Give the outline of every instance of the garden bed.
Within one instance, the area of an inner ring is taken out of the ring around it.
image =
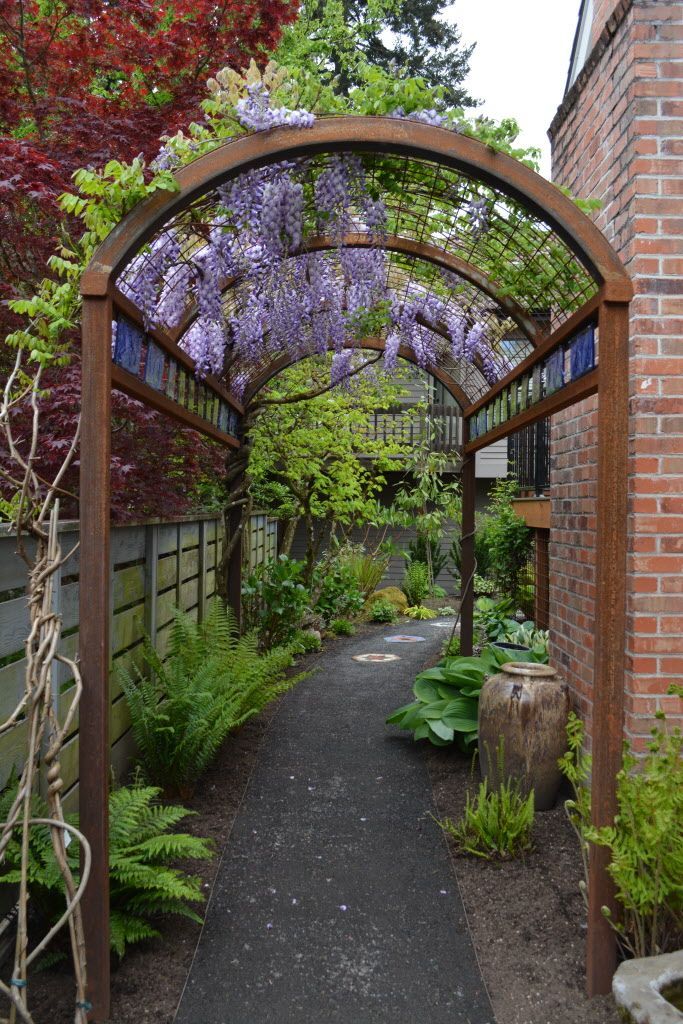
[[[472,936],[498,1024],[619,1024],[620,1019],[611,996],[588,1000],[585,994],[585,912],[579,887],[582,871],[578,842],[560,802],[556,808],[536,815],[533,851],[522,860],[499,863],[454,855],[453,861]],[[439,816],[456,819],[462,815],[468,785],[479,785],[478,772],[472,780],[470,761],[449,748],[428,751],[429,770]]]
[[[200,925],[178,917],[165,919],[160,925],[161,939],[134,946],[112,973],[112,1024],[172,1024],[199,937]],[[216,760],[206,773],[194,797],[183,804],[196,814],[181,824],[184,831],[213,840],[217,851],[216,857],[209,862],[195,861],[188,864],[188,870],[201,877],[207,896],[218,868],[221,853],[228,841],[232,826],[257,759],[260,747],[277,709],[277,700],[224,743]],[[53,1024],[73,1024],[73,984],[70,974],[55,968],[35,975],[31,982],[30,1007],[37,1021]],[[315,660],[311,657],[299,661],[294,671],[311,668]]]

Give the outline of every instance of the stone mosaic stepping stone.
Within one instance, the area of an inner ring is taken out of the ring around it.
[[[363,663],[369,663],[388,662],[400,660],[399,656],[391,654],[377,653],[369,653],[352,656],[353,660]]]

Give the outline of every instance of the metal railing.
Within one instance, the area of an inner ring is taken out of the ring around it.
[[[424,406],[404,406],[396,410],[375,412],[368,422],[363,433],[368,440],[394,441],[413,446],[422,445],[429,440],[431,450],[460,453],[462,445],[462,417],[459,409],[451,406],[439,405],[428,405]]]
[[[522,492],[532,492],[536,495],[543,495],[549,488],[550,452],[549,446],[550,432],[550,419],[544,419],[521,430],[508,438],[508,460],[510,474],[518,480]]]

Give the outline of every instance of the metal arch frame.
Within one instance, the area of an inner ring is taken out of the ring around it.
[[[156,231],[207,191],[245,171],[284,159],[351,150],[399,155],[459,170],[511,197],[551,227],[590,272],[600,287],[597,321],[600,336],[596,569],[596,604],[594,680],[594,753],[592,783],[592,818],[596,825],[610,824],[616,811],[616,774],[621,764],[623,697],[628,448],[628,319],[632,285],[617,255],[592,222],[554,186],[522,164],[468,137],[410,120],[360,117],[329,117],[306,129],[283,128],[247,135],[213,150],[177,172],[178,193],[158,192],[132,210],[100,246],[81,278],[83,351],[81,466],[81,659],[84,687],[81,709],[80,776],[81,824],[93,848],[93,872],[83,901],[93,1018],[101,1022],[109,1018],[108,763],[110,496],[111,325],[114,278]],[[589,866],[589,907],[587,953],[587,982],[590,995],[608,991],[616,961],[616,940],[601,911],[602,904],[614,907],[614,889],[607,873],[607,850],[592,847]],[[463,580],[473,566],[474,490],[474,454],[467,446],[467,423],[464,419],[466,459],[463,468]],[[471,595],[463,594],[463,605],[471,602]]]
[[[283,355],[274,359],[252,383],[244,397],[244,401],[246,408],[258,392],[275,376],[287,368],[311,356],[305,354],[295,359]],[[425,372],[432,376],[444,386],[455,400],[461,413],[471,404],[467,396],[459,385],[447,374],[434,365],[430,364],[423,368]],[[344,347],[377,352],[384,351],[384,340],[380,338],[366,338],[357,346],[348,345]],[[403,346],[399,346],[398,356],[418,366],[413,351]]]
[[[510,319],[517,324],[534,348],[539,343],[541,334],[536,323],[512,297],[502,294],[501,289],[490,277],[468,262],[435,245],[424,243],[398,235],[390,235],[382,239],[380,247],[385,250],[410,256],[456,274],[476,287],[491,298]],[[317,236],[306,240],[304,248],[293,256],[311,252],[318,252],[336,248],[336,244],[327,236]],[[345,236],[341,244],[349,248],[368,248],[379,245],[369,234],[353,233]],[[167,332],[177,344],[197,317],[196,307],[191,307],[175,330]],[[238,284],[241,278],[231,277],[222,282],[221,291],[224,292]]]

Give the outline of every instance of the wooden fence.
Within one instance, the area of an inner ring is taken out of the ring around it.
[[[116,671],[121,667],[129,669],[141,664],[143,634],[150,634],[162,656],[166,649],[175,607],[201,618],[208,602],[216,593],[216,569],[220,559],[221,525],[215,515],[171,522],[156,522],[113,528],[111,537],[112,651],[110,734],[113,771],[121,777],[126,771],[132,751],[129,714]],[[24,594],[26,577],[24,564],[16,554],[14,536],[0,526],[0,719],[4,720],[14,708],[23,690],[25,665],[23,647],[28,629],[28,616]],[[79,558],[77,550],[63,566],[55,600],[63,622],[62,651],[71,658],[78,652]],[[26,722],[22,721],[0,739],[0,786],[4,785],[13,767],[21,768],[26,748]],[[72,810],[77,804],[78,758],[78,722],[63,750],[61,760],[67,807]],[[72,681],[65,666],[56,663],[52,683],[62,710],[69,699]],[[66,524],[61,529],[62,550],[67,553],[78,541],[78,524]]]
[[[244,555],[244,560],[250,571],[260,565],[277,557],[278,529],[278,521],[260,512],[252,513],[249,533],[245,534]]]

